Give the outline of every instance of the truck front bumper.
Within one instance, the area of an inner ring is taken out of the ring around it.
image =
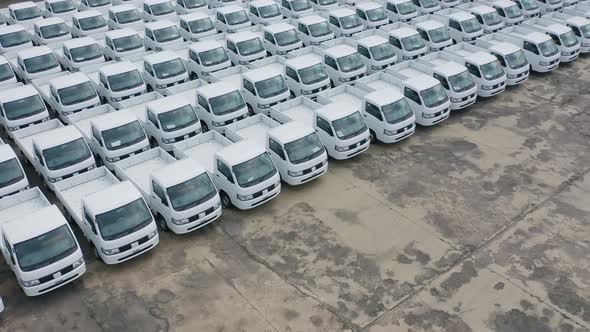
[[[35,296],[40,295],[46,293],[63,286],[75,280],[85,273],[86,269],[85,262],[78,267],[67,273],[49,282],[44,283],[31,287],[25,287],[21,285],[24,293],[28,296]]]
[[[244,210],[251,209],[260,205],[272,199],[277,196],[280,192],[281,186],[279,185],[274,187],[274,189],[270,191],[266,194],[251,200],[243,201],[240,200],[235,197],[232,199],[232,203],[237,209]]]
[[[167,222],[168,227],[173,233],[178,234],[185,234],[193,231],[203,227],[211,223],[219,218],[222,212],[222,208],[220,205],[217,209],[213,209],[213,211],[209,213],[205,213],[208,211],[201,212],[206,214],[199,218],[198,215],[191,217],[196,219],[184,225],[178,225],[171,222]]]
[[[147,241],[136,247],[113,255],[104,255],[101,250],[99,253],[104,262],[109,265],[121,263],[125,261],[129,260],[142,254],[150,250],[156,246],[159,242],[159,235],[157,235]]]
[[[389,144],[391,143],[395,143],[407,138],[414,134],[415,130],[415,125],[416,124],[412,123],[400,129],[399,128],[397,134],[393,135],[387,135],[383,134],[379,139],[381,142]]]
[[[287,175],[288,176],[283,176],[283,181],[288,184],[294,186],[303,184],[308,182],[319,177],[325,173],[327,171],[328,167],[328,163],[324,162],[322,166],[307,174],[300,176],[296,177]]]

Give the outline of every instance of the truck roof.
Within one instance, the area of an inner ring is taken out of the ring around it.
[[[85,205],[95,213],[96,215],[111,211],[114,208],[120,207],[130,203],[142,197],[137,189],[130,181],[124,181],[119,183],[111,185],[101,190],[88,195],[82,199]]]
[[[250,2],[250,5],[258,8],[261,7],[270,5],[275,4],[276,4],[276,2],[271,0],[255,0]]]
[[[42,45],[44,46],[36,46],[24,49],[25,50],[20,51],[17,53],[19,58],[26,59],[48,54],[52,53],[52,50],[47,46]]]
[[[295,29],[296,28],[292,25],[287,23],[281,22],[277,22],[279,23],[272,23],[269,25],[264,27],[264,29],[272,34],[274,34]]]
[[[131,4],[123,4],[121,5],[117,5],[110,8],[108,10],[116,14],[117,13],[132,10],[137,10],[139,9],[135,6]]]
[[[479,4],[468,8],[469,11],[480,14],[485,14],[490,13],[495,11],[496,10],[492,7],[487,5]]]
[[[265,80],[283,74],[283,65],[277,62],[275,63],[266,65],[262,67],[250,70],[243,73],[241,76],[253,82],[257,82]]]
[[[399,27],[401,28],[389,30],[389,34],[394,35],[394,36],[399,38],[403,38],[411,36],[418,34],[417,30],[407,27]]]
[[[203,19],[206,18],[210,18],[210,17],[207,13],[201,12],[195,12],[191,13],[182,15],[179,16],[179,20],[190,22]]]
[[[284,64],[294,67],[296,71],[297,70],[304,68],[310,67],[311,66],[322,62],[322,58],[319,54],[313,53],[309,53],[299,56],[297,56],[291,59],[286,60]]]
[[[178,160],[166,165],[166,166],[157,170],[153,171],[152,176],[163,186],[167,188],[189,180],[205,172],[205,169],[197,162],[190,158],[185,158],[187,159]]]
[[[190,45],[189,48],[190,49],[197,53],[219,48],[219,47],[223,47],[223,45],[220,41],[214,40],[204,40],[197,42]]]
[[[420,28],[429,31],[440,28],[445,26],[445,25],[438,21],[433,19],[426,19],[428,20],[418,21],[413,21],[413,25],[418,28]]]
[[[120,29],[112,30],[105,32],[105,37],[107,37],[111,39],[116,39],[133,35],[140,35],[137,31],[130,28],[124,28]]]
[[[354,113],[359,110],[358,109],[350,107],[350,105],[346,103],[340,102],[332,102],[334,103],[327,104],[316,110],[316,113],[321,116],[325,119],[331,122],[332,121],[340,119]]]
[[[225,16],[227,14],[240,11],[243,11],[246,10],[242,7],[237,5],[230,5],[228,6],[224,6],[217,9],[217,12]]]
[[[338,7],[334,9],[329,11],[328,14],[337,17],[343,17],[347,16],[354,15],[356,14],[354,10],[350,8],[344,7]]]
[[[208,99],[214,97],[220,96],[240,89],[231,84],[226,82],[220,81],[197,88],[197,92],[203,96]]]
[[[385,38],[381,36],[377,35],[371,35],[371,36],[363,38],[358,40],[358,43],[363,45],[369,48],[372,47],[376,46],[381,45],[388,42],[389,41]]]
[[[185,98],[181,96],[175,95],[171,95],[166,97],[157,99],[147,104],[147,108],[153,113],[157,115],[163,113],[169,112],[170,111],[175,110],[184,106],[191,105],[190,101]]]
[[[14,219],[2,225],[3,230],[5,235],[12,244],[16,244],[30,239],[46,233],[66,224],[66,219],[55,205],[48,206],[25,215],[17,219]]]
[[[67,49],[73,49],[75,48],[82,47],[90,45],[97,44],[97,42],[94,38],[88,37],[82,37],[80,38],[76,38],[64,41],[62,45]]]
[[[496,43],[492,43],[494,44],[489,48],[496,51],[502,54],[510,54],[518,51],[522,49],[521,48],[516,46],[516,45],[506,42],[500,42]]]
[[[436,60],[430,62],[434,64],[435,64],[437,69],[441,72],[449,76],[455,75],[463,72],[467,69],[464,66],[457,63],[453,61],[447,61],[443,63],[436,63]]]
[[[452,52],[456,53],[458,55],[470,60],[470,61],[475,63],[479,65],[483,65],[491,62],[495,60],[496,60],[496,58],[490,54],[486,52],[482,51],[472,52],[466,52],[462,50],[453,50]]]
[[[36,88],[32,85],[25,85],[9,89],[4,89],[0,91],[0,103],[4,103],[28,97],[35,95],[40,95]]]
[[[43,132],[38,135],[33,137],[32,141],[40,150],[44,150],[47,148],[54,147],[66,143],[71,142],[75,140],[83,137],[81,133],[78,129],[73,126],[66,126],[44,132]]]
[[[495,0],[490,2],[492,5],[496,5],[505,8],[513,6],[516,6],[516,4],[514,1],[508,0]]]
[[[180,59],[179,55],[177,53],[170,51],[163,51],[148,55],[143,58],[145,62],[152,64],[157,64],[169,61],[176,59]]]
[[[9,25],[0,27],[0,35],[3,35],[12,33],[20,31],[26,31],[25,27],[21,26],[23,25],[16,24],[14,25]]]
[[[265,148],[257,142],[249,140],[246,140],[237,142],[225,147],[217,152],[218,156],[226,162],[231,166],[237,165],[252,159],[266,152]]]
[[[170,21],[166,20],[158,20],[160,21],[156,21],[148,23],[145,24],[145,28],[146,30],[148,29],[153,31],[161,29],[166,28],[173,26],[176,26],[176,24]]]
[[[473,14],[466,12],[457,10],[450,13],[445,13],[441,16],[446,16],[446,17],[454,19],[460,22],[474,18]]]
[[[563,34],[568,32],[572,29],[565,25],[557,23],[548,25],[538,24],[534,23],[536,24],[532,24],[533,26],[546,30],[550,31],[557,34]],[[524,24],[529,24],[529,22],[524,22]]]
[[[357,52],[357,50],[353,47],[349,45],[345,44],[340,44],[325,49],[325,53],[334,58],[338,58],[352,54]]]
[[[99,71],[101,73],[106,77],[123,73],[129,72],[138,69],[131,62],[127,61],[123,61],[107,65],[101,67]]]
[[[98,117],[91,120],[92,125],[100,132],[127,124],[138,120],[137,116],[129,110],[122,110],[114,112],[110,112]]]
[[[379,106],[383,106],[399,100],[404,97],[398,89],[390,88],[385,88],[378,90],[374,91],[366,95],[365,98],[370,101]]]
[[[308,26],[311,25],[319,23],[325,22],[328,20],[327,19],[321,16],[314,14],[312,15],[310,15],[302,17],[298,19],[300,23],[301,23]]]
[[[42,20],[35,21],[34,25],[38,27],[43,27],[57,24],[64,23],[65,25],[65,21],[61,18],[57,17],[49,17],[51,18],[40,19]]]
[[[143,3],[149,6],[156,4],[167,2],[170,2],[170,0],[143,0]]]
[[[72,16],[79,20],[91,17],[99,16],[103,15],[102,13],[96,10],[84,10],[86,11],[77,12]]]
[[[59,76],[55,78],[50,80],[49,84],[55,88],[56,90],[81,84],[85,82],[90,82],[90,78],[86,74],[79,72],[74,73],[67,75]]]
[[[578,16],[572,16],[568,18],[567,17],[567,22],[580,26],[584,26],[585,25],[590,24],[590,20],[584,17]]]
[[[296,140],[311,134],[316,131],[311,126],[299,121],[291,121],[276,127],[272,128],[267,133],[279,139],[283,143],[288,143]]]
[[[37,6],[34,2],[30,1],[23,1],[25,2],[16,3],[8,5],[8,8],[15,10],[23,9],[33,7],[37,7]]]
[[[234,43],[239,43],[247,40],[251,40],[256,38],[260,38],[260,35],[254,32],[250,31],[241,31],[239,32],[230,34],[226,36],[226,39],[233,42]]]
[[[372,1],[368,1],[364,2],[356,3],[355,8],[365,11],[378,8],[382,8],[384,7],[380,4]]]
[[[45,0],[43,1],[49,4],[51,4],[63,1],[70,1],[68,0]]]
[[[16,158],[17,158],[15,153],[11,146],[8,144],[0,144],[0,162],[2,162]]]

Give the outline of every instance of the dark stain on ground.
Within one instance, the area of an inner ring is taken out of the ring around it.
[[[411,311],[405,314],[404,318],[404,322],[410,326],[427,331],[433,331],[435,330],[443,332],[472,332],[472,330],[467,323],[462,320],[460,316],[439,310],[431,309],[423,312]]]
[[[440,286],[447,291],[444,293],[453,293],[464,285],[468,283],[475,277],[478,275],[476,268],[472,260],[468,260],[463,263],[460,271],[453,272],[447,279],[442,282]]]
[[[505,286],[506,285],[502,282],[499,282],[495,284],[494,287],[495,290],[503,290]]]
[[[552,332],[552,329],[538,317],[529,315],[522,311],[517,309],[513,309],[503,313],[497,313],[492,323],[492,328],[497,332],[523,332],[527,331],[534,332]]]
[[[548,297],[552,303],[572,314],[582,318],[585,322],[590,322],[590,303],[588,298],[583,298],[573,290],[578,287],[568,278],[562,275],[548,291],[549,292]]]
[[[431,260],[431,258],[429,254],[422,251],[416,248],[415,249],[415,244],[416,243],[412,242],[404,248],[404,252],[406,255],[414,257],[414,259],[418,262],[423,265],[427,265]]]
[[[360,225],[359,218],[359,211],[354,211],[346,209],[337,209],[334,213],[336,217],[340,220],[349,224],[353,224]]]

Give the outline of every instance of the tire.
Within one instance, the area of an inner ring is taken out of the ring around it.
[[[254,113],[253,109],[251,105],[247,104],[247,107],[249,116],[253,116],[254,114]]]
[[[97,156],[94,156],[96,164],[96,166],[97,168],[103,166],[104,164],[104,162],[101,157],[96,155]]]
[[[158,147],[158,144],[154,138],[152,137],[149,142],[150,144],[150,148],[154,148]]]
[[[202,131],[205,132],[209,131],[208,125],[203,121],[201,121]]]
[[[156,217],[156,221],[160,230],[164,232],[168,232],[169,230],[169,229],[164,218],[159,214]]]
[[[232,207],[233,205],[231,202],[231,200],[228,195],[225,192],[221,191],[220,194],[221,202],[224,208],[228,208],[228,209]]]
[[[294,92],[291,90],[290,91],[290,95],[291,99],[294,99],[296,97]]]
[[[191,72],[190,76],[190,80],[196,80],[198,79],[198,75],[194,72]]]
[[[273,55],[271,53],[267,51],[266,53],[267,57],[271,57]]]
[[[148,94],[149,92],[153,92],[153,89],[151,85],[147,85],[147,90]]]
[[[98,252],[97,248],[95,247],[93,243],[89,240],[89,245],[91,250],[97,261],[102,262],[103,262],[103,260]]]
[[[375,144],[377,142],[377,138],[375,132],[372,130],[370,130],[370,137],[369,135],[370,144]]]
[[[331,88],[334,88],[335,86],[334,82],[335,81],[331,80],[330,81]]]

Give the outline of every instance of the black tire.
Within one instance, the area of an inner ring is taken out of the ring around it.
[[[377,142],[377,138],[375,132],[372,130],[370,130],[370,137],[369,135],[370,144],[375,144]]]
[[[266,53],[267,57],[271,57],[273,55],[271,53],[267,51]]]
[[[102,262],[104,262],[99,253],[98,250],[90,240],[88,241],[89,245],[92,252],[97,261]]]
[[[190,76],[190,80],[196,80],[198,79],[198,75],[194,72],[191,72]]]
[[[169,229],[164,218],[159,214],[156,216],[156,220],[157,224],[161,231],[166,232],[170,231],[169,230]]]
[[[223,206],[223,207],[228,209],[232,207],[233,205],[231,202],[231,200],[228,195],[224,192],[222,192],[224,191],[220,192],[220,196],[221,202]]]
[[[203,121],[201,121],[202,131],[205,132],[209,131],[208,125]]]
[[[97,168],[103,166],[104,164],[104,162],[100,156],[96,155],[94,156]]]
[[[334,88],[335,86],[334,82],[335,81],[331,80],[330,81],[331,88]]]
[[[154,148],[158,147],[158,144],[156,140],[154,140],[156,139],[152,137],[149,142],[150,144],[150,148]]]
[[[153,87],[151,85],[147,85],[147,90],[148,94],[149,92],[153,92]]]
[[[296,97],[295,93],[291,90],[290,91],[290,95],[291,99],[294,99]]]
[[[251,105],[247,104],[247,107],[249,116],[253,116],[254,114],[254,113],[253,109]]]

